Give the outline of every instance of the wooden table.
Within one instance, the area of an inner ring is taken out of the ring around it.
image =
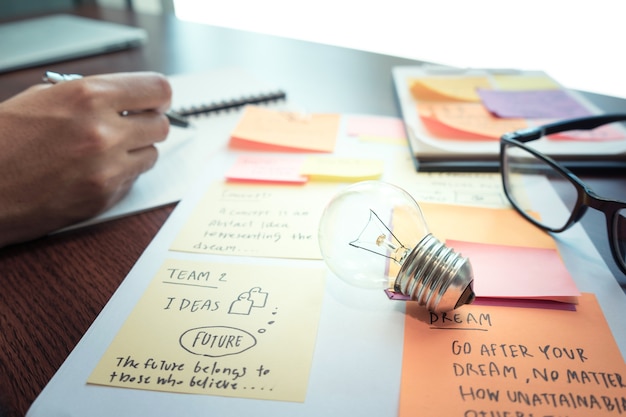
[[[23,416],[29,406],[85,332],[173,209],[174,204],[148,212],[90,227],[52,236],[0,250],[0,417]],[[154,70],[169,74],[207,70],[220,67],[241,67],[270,82],[283,87],[293,101],[307,103],[309,111],[364,113],[397,116],[399,112],[392,85],[391,70],[392,66],[416,64],[411,60],[227,29],[181,22],[170,16],[141,15],[121,10],[88,7],[77,10],[77,14],[144,27],[149,32],[149,43],[141,48],[4,74],[0,75],[0,101],[39,81],[44,70],[88,74],[119,71]],[[603,218],[591,212],[585,217],[584,226],[618,279],[625,279],[611,261]],[[602,195],[626,199],[626,172],[617,172],[609,177],[583,177]],[[590,95],[593,100],[607,110],[626,111],[626,102],[602,96]]]

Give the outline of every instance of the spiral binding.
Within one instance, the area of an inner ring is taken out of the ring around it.
[[[176,111],[177,114],[186,117],[206,115],[223,111],[227,111],[236,110],[247,105],[253,105],[262,104],[280,101],[286,99],[286,92],[279,90],[277,91],[258,95],[246,96],[236,99],[217,102],[199,106],[194,106],[187,108],[183,108]]]

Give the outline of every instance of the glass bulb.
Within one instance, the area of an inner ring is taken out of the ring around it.
[[[349,186],[333,198],[326,207],[322,215],[319,227],[319,242],[322,255],[329,268],[340,278],[352,285],[365,288],[388,289],[401,294],[433,311],[447,311],[472,302],[474,298],[472,287],[473,278],[470,262],[448,248],[429,232],[420,207],[406,191],[390,184],[378,181],[365,181]]]

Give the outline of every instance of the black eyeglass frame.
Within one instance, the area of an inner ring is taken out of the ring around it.
[[[563,232],[580,220],[588,208],[592,208],[603,213],[605,217],[611,252],[614,260],[622,272],[626,275],[626,261],[622,258],[619,248],[619,240],[616,232],[619,211],[626,208],[626,202],[600,197],[587,185],[568,169],[560,164],[550,157],[524,144],[544,136],[571,130],[590,130],[603,125],[615,122],[626,121],[626,114],[612,114],[607,115],[593,116],[562,121],[531,128],[519,130],[504,134],[500,140],[500,169],[503,187],[506,196],[510,203],[522,216],[541,229],[555,233]],[[505,170],[506,166],[505,150],[507,146],[516,146],[540,159],[557,171],[575,187],[577,194],[576,202],[569,218],[563,226],[559,228],[547,227],[531,216],[515,203],[514,199],[510,196],[506,182]]]

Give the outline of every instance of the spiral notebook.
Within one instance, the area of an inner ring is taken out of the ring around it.
[[[199,73],[178,75],[169,77],[173,90],[172,109],[178,114],[193,119],[236,111],[247,105],[257,105],[279,103],[286,100],[286,94],[282,89],[263,82],[257,79],[251,74],[238,68]]]
[[[261,105],[283,110],[286,105],[286,93],[278,87],[258,79],[251,74],[238,68],[225,68],[206,72],[175,75],[169,77],[173,92],[171,110],[187,118],[190,122],[190,128],[171,127],[167,140],[158,144],[159,158],[155,166],[149,171],[140,176],[127,196],[112,208],[96,217],[63,230],[72,229],[113,219],[179,201],[215,152],[226,147],[231,132],[236,125],[241,114],[241,109],[247,105]]]

